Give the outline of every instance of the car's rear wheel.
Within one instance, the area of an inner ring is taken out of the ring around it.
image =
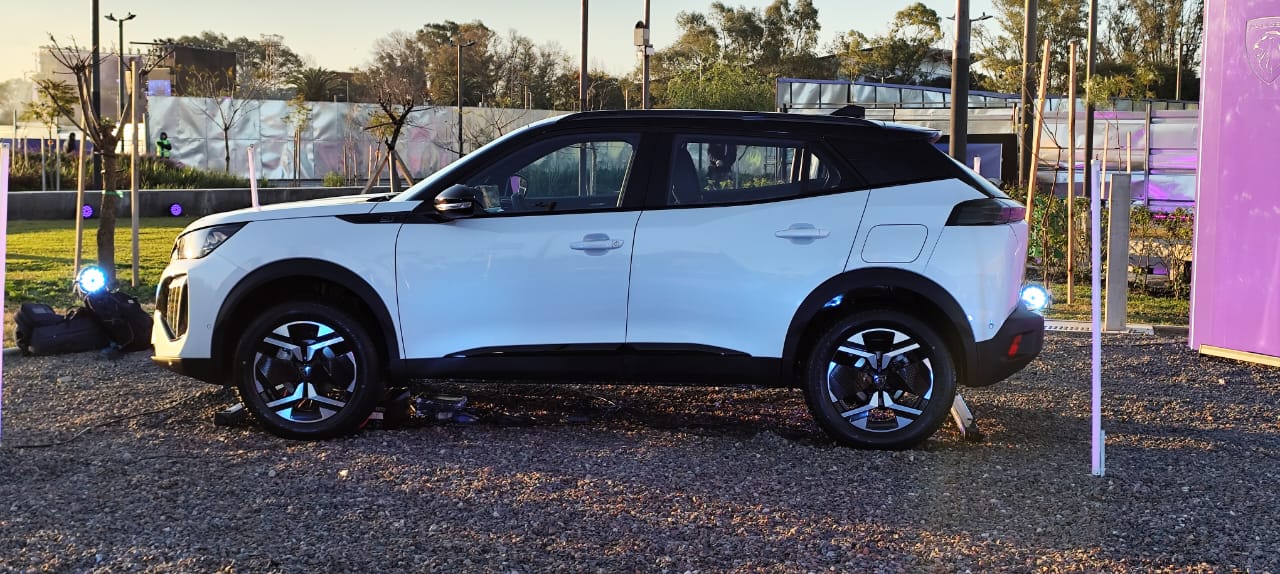
[[[275,306],[262,313],[248,326],[237,348],[235,382],[241,397],[249,411],[273,434],[292,439],[325,439],[351,432],[367,420],[383,393],[384,383],[380,376],[377,349],[363,325],[344,311],[323,303],[299,302]]]
[[[913,447],[930,437],[945,421],[955,396],[956,378],[954,363],[945,342],[935,329],[911,315],[888,309],[876,309],[853,313],[837,321],[823,332],[810,349],[805,367],[804,389],[809,409],[821,427],[840,443],[861,448],[900,449]]]

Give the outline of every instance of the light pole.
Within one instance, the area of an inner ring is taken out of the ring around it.
[[[451,44],[457,47],[457,101],[458,123],[458,147],[459,159],[464,155],[463,130],[463,87],[462,82],[463,48],[474,45],[477,42],[473,41],[463,43],[451,41]]]
[[[120,18],[114,17],[113,12],[104,17],[109,21],[118,22],[119,32],[118,75],[119,84],[118,101],[118,122],[123,123],[124,119],[123,115],[126,86],[125,88],[123,33],[124,23],[135,18],[136,14],[130,13],[125,16]]]

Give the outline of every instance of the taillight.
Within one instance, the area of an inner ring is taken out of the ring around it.
[[[1014,200],[1006,198],[982,198],[961,202],[954,207],[946,223],[949,226],[965,226],[1000,225],[1022,221],[1025,217],[1026,209],[1022,204]]]

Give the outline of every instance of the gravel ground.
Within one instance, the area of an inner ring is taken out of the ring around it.
[[[1279,370],[1195,355],[1177,338],[1116,334],[1105,339],[1105,426],[1109,436],[1105,479],[1089,475],[1089,341],[1087,335],[1050,333],[1043,358],[1008,382],[964,393],[987,437],[968,443],[950,426],[914,452],[865,452],[836,447],[810,422],[798,391],[568,386],[443,386],[468,394],[481,422],[367,430],[346,439],[309,443],[280,440],[250,425],[214,427],[211,415],[231,401],[223,391],[153,368],[143,352],[112,362],[91,354],[44,358],[6,357],[0,454],[0,571],[313,572],[371,571],[596,572],[776,571],[913,572],[1280,572]]]

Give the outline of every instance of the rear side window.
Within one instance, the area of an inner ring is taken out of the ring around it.
[[[870,187],[883,187],[949,179],[960,179],[984,194],[991,196],[993,190],[1000,196],[1004,195],[989,184],[984,185],[980,179],[924,139],[879,141],[832,138],[829,142],[842,155],[867,182]]]
[[[736,203],[787,198],[839,187],[841,178],[834,166],[801,142],[748,137],[712,136],[682,136],[675,138],[667,198],[668,205],[715,204]]]

